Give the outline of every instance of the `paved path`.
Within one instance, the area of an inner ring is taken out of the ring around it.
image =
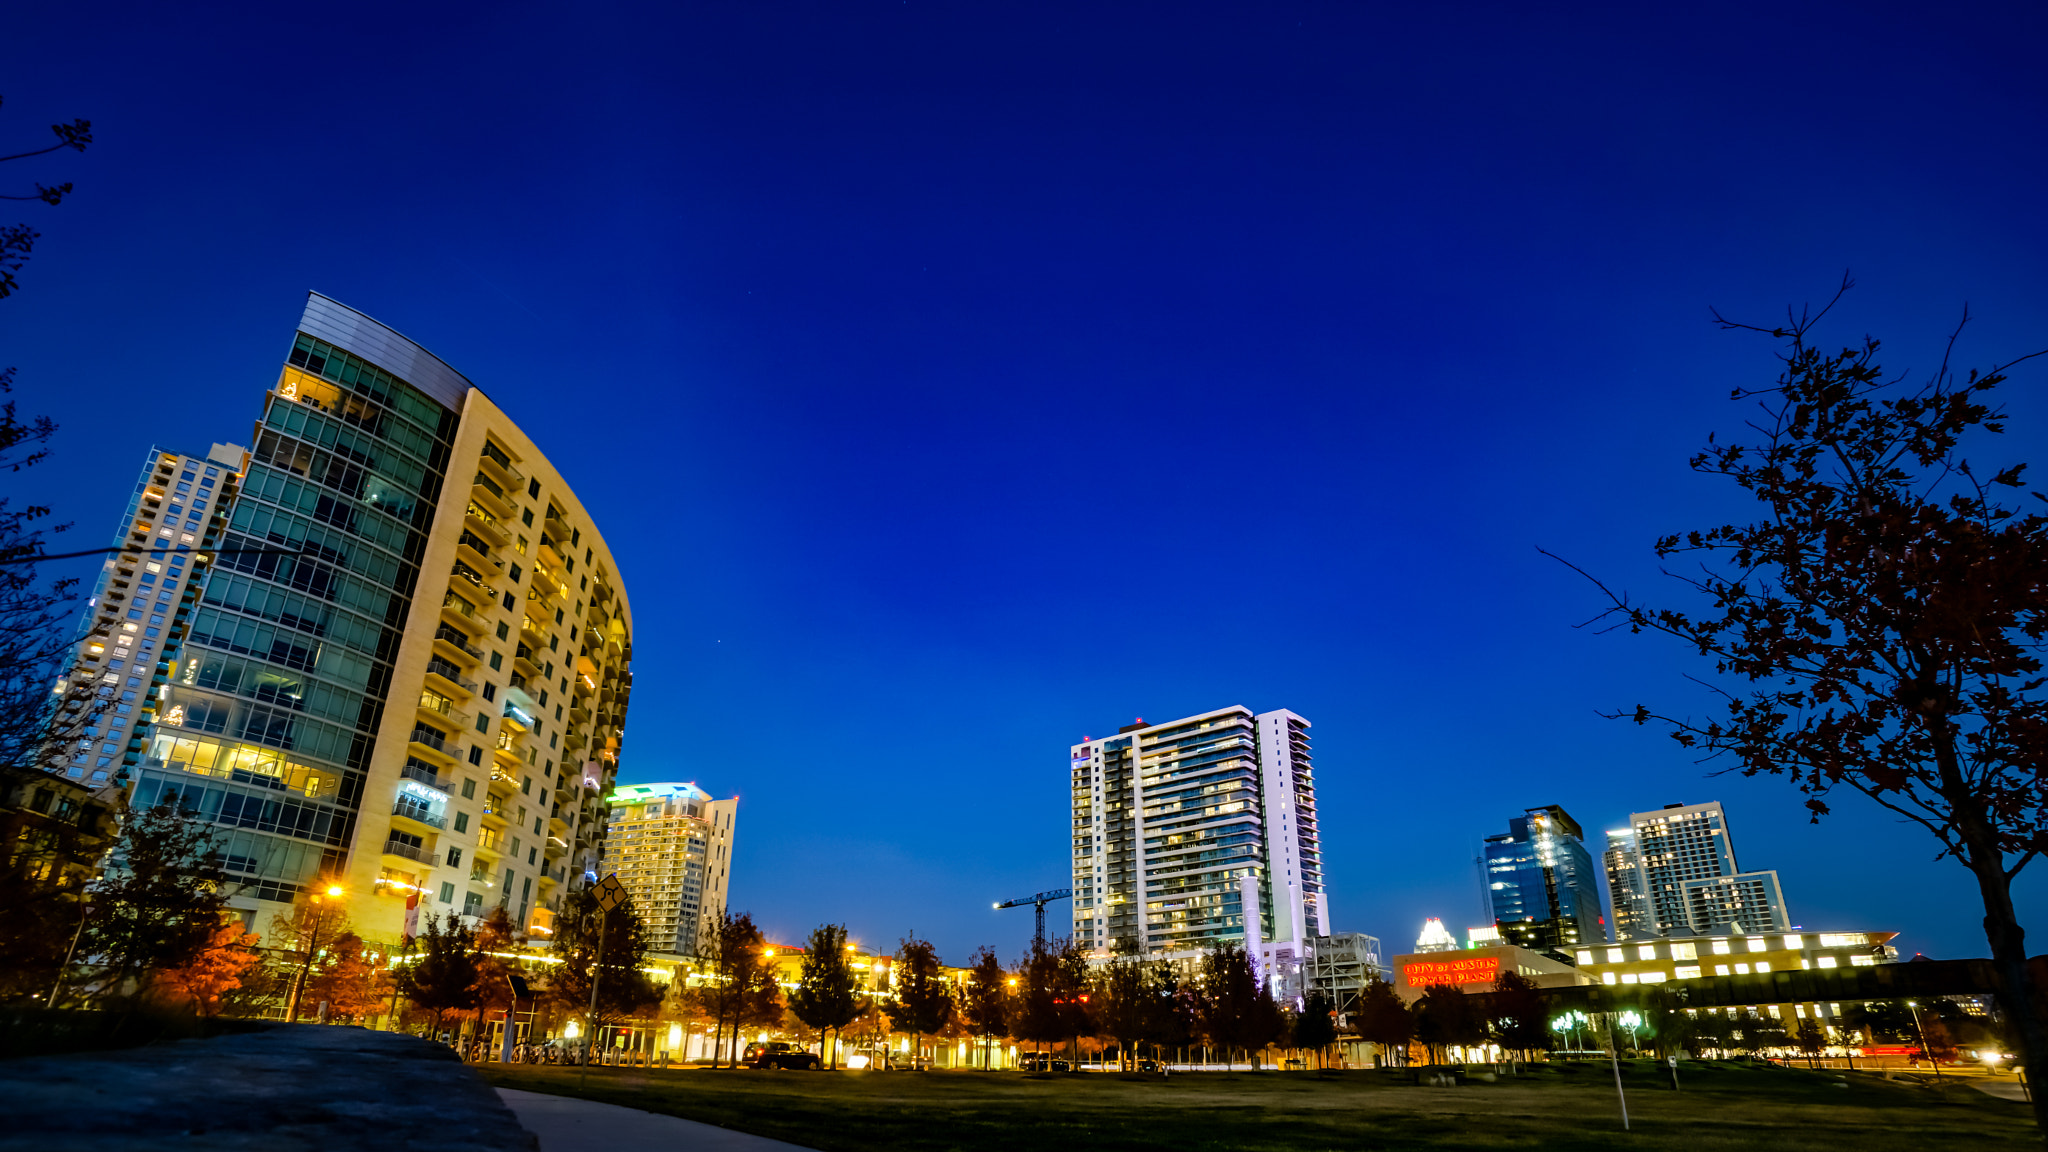
[[[615,1152],[638,1148],[687,1148],[694,1152],[809,1152],[800,1146],[760,1136],[746,1134],[695,1121],[597,1102],[499,1087],[497,1092],[527,1130],[538,1136],[541,1152]]]
[[[412,1037],[347,1026],[273,1025],[259,1031],[129,1049],[0,1062],[0,1152],[530,1152],[535,1141],[492,1090],[447,1047]]]
[[[2026,1101],[2025,1089],[2017,1079],[1999,1079],[1981,1078],[1973,1081],[1972,1086],[1987,1094],[2001,1099],[2019,1102]]]

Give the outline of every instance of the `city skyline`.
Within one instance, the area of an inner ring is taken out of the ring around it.
[[[749,809],[730,896],[781,940],[833,918],[890,941],[914,929],[955,959],[982,942],[1021,952],[1030,919],[988,903],[1063,882],[1056,755],[1112,716],[1186,716],[1221,701],[1282,701],[1317,721],[1318,791],[1337,926],[1403,942],[1426,915],[1471,915],[1471,847],[1524,805],[1557,803],[1601,831],[1675,797],[1714,794],[1769,856],[1807,929],[1897,929],[1903,954],[1982,955],[1970,879],[1880,812],[1849,799],[1816,828],[1784,781],[1710,776],[1661,733],[1598,716],[1643,701],[1699,716],[1712,709],[1683,651],[1574,627],[1599,609],[1584,581],[1534,552],[1538,544],[1660,600],[1651,540],[1744,511],[1683,469],[1708,432],[1740,428],[1728,388],[1769,380],[1770,348],[1711,328],[1706,309],[1766,322],[1857,272],[1828,340],[1880,335],[1894,369],[1931,365],[1966,300],[1978,315],[1958,350],[1972,364],[2040,347],[2048,234],[2026,195],[2042,161],[1995,145],[2038,134],[2043,110],[2017,46],[2039,38],[1976,13],[1931,31],[1871,27],[1846,7],[1788,17],[1769,38],[1638,11],[1627,18],[1335,14],[1310,8],[1192,16],[1171,39],[1132,14],[1092,14],[1093,46],[1075,46],[1060,15],[1007,16],[993,29],[916,11],[864,28],[816,10],[795,31],[735,8],[651,18],[633,30],[512,13],[462,32],[474,50],[337,102],[274,98],[275,61],[315,38],[338,69],[386,77],[389,40],[305,14],[224,29],[137,9],[77,45],[61,12],[30,12],[5,110],[16,125],[93,117],[100,141],[49,179],[76,180],[2,317],[23,410],[59,419],[53,466],[23,475],[23,492],[94,535],[130,499],[136,461],[153,443],[181,453],[240,437],[308,288],[345,300],[458,364],[522,425],[574,394],[537,438],[612,537],[642,646],[630,783],[715,778]],[[2019,430],[2045,426],[2038,373],[2001,392]],[[1161,558],[1151,541],[1193,527],[1235,550]],[[1753,128],[1801,108],[1803,164]],[[512,161],[540,141],[566,156],[566,174],[540,179]],[[1834,883],[1846,860],[1885,867],[1882,893]],[[1970,177],[1920,158],[1965,152],[1997,157]],[[935,748],[969,749],[930,789]],[[2036,868],[2019,895],[2032,908],[2048,893]],[[1846,30],[1856,50],[1806,58]]]

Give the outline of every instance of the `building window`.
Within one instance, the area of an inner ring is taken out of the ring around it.
[[[454,824],[454,829],[458,834],[468,831],[469,814],[458,812]],[[470,791],[469,782],[465,782],[465,797],[469,797]],[[451,865],[456,862],[451,859]]]
[[[489,661],[491,669],[495,671],[502,669],[502,654],[496,651],[490,652]],[[487,690],[486,699],[494,698],[489,695]]]
[[[532,526],[534,519],[534,515],[531,509],[522,509],[522,521],[525,526]]]
[[[462,856],[462,849],[459,847],[450,847],[447,852],[447,865],[450,867],[456,867],[460,865]]]
[[[455,887],[452,882],[443,882],[440,888],[439,898],[441,903],[446,904],[452,904],[455,892]]]

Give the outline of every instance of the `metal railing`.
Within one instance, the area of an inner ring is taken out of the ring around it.
[[[389,838],[382,849],[384,853],[423,863],[434,864],[434,856],[423,847],[411,845],[394,838]]]

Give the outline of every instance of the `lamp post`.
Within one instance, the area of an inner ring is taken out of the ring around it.
[[[1917,1011],[1917,1001],[1906,1001],[1914,1020],[1917,1035],[1923,1051],[1933,1068],[1938,1082],[1942,1079],[1941,1069],[1928,1044]]]
[[[1617,1024],[1631,1032],[1631,1048],[1640,1052],[1637,1037],[1637,1033],[1643,1023],[1641,1016],[1633,1010],[1623,1012],[1617,1019]]]
[[[346,891],[340,884],[330,884],[321,892],[316,892],[309,898],[315,909],[314,919],[309,931],[306,947],[306,953],[289,999],[287,1021],[295,1023],[299,1017],[300,1004],[304,988],[317,947],[319,931],[324,921],[327,900],[338,899]]]

